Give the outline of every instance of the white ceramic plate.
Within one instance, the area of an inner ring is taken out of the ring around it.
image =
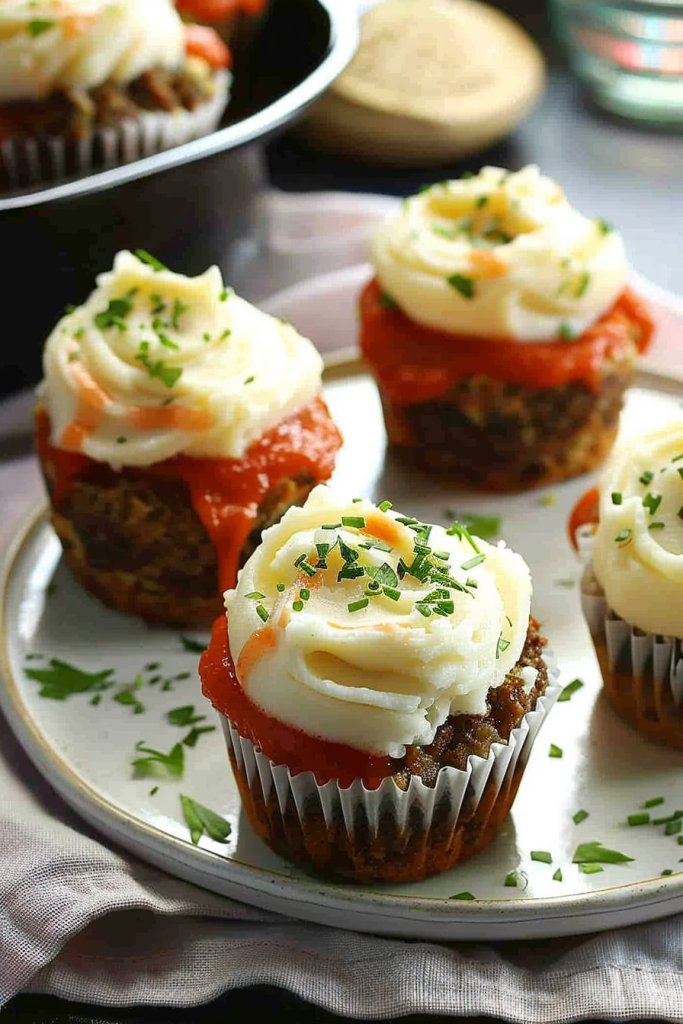
[[[536,745],[511,816],[488,851],[452,871],[417,884],[347,887],[316,880],[272,854],[254,835],[244,817],[219,730],[202,735],[195,747],[186,749],[184,778],[180,782],[135,779],[130,766],[137,740],[166,752],[188,732],[166,722],[167,710],[192,703],[214,725],[216,716],[200,695],[195,655],[184,651],[178,632],[152,627],[106,609],[80,590],[61,563],[58,543],[41,510],[22,530],[8,555],[2,586],[2,707],[28,754],[61,795],[94,825],[123,846],[172,873],[229,896],[301,918],[365,931],[440,939],[515,939],[576,934],[660,917],[683,910],[682,846],[660,826],[627,827],[625,818],[655,796],[666,800],[654,813],[665,815],[683,806],[683,758],[644,741],[613,715],[600,696],[600,680],[575,585],[578,569],[564,532],[569,509],[592,482],[590,476],[541,492],[503,498],[460,493],[444,485],[430,484],[385,456],[385,437],[375,385],[356,366],[338,367],[330,372],[326,396],[346,438],[335,479],[341,489],[393,501],[395,507],[429,521],[447,521],[446,510],[501,515],[504,537],[529,560],[535,580],[535,608],[560,662],[565,683],[580,676],[585,687],[552,711]],[[324,339],[330,352],[349,345],[356,293],[364,268],[354,268],[302,286],[276,310]],[[25,676],[25,667],[40,667],[43,659],[26,660],[29,654],[60,658],[91,672],[112,668],[119,687],[104,692],[97,707],[83,694],[59,702],[38,696],[39,685]],[[225,846],[204,838],[194,847],[181,813],[180,792],[200,801],[229,820],[233,830]],[[632,425],[682,400],[683,388],[672,382],[669,393],[641,386],[630,393],[625,416]],[[632,863],[607,865],[601,874],[583,875],[571,861],[577,843],[594,840],[634,857]],[[112,694],[154,662],[137,694],[146,712],[112,701]],[[503,885],[509,872],[520,871],[523,884],[516,888]],[[530,860],[536,850],[551,852],[552,865]],[[448,898],[463,891],[476,895],[472,903]],[[590,815],[577,826],[571,817],[582,808]],[[548,757],[551,742],[563,750],[562,758]],[[158,675],[174,688],[147,682]],[[563,881],[552,879],[560,867]]]

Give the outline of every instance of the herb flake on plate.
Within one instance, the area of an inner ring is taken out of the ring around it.
[[[60,659],[51,659],[48,668],[40,669],[25,669],[27,677],[42,684],[39,696],[56,700],[65,700],[69,697],[81,693],[105,690],[114,684],[110,677],[114,674],[114,669],[107,669],[92,674]]]
[[[219,815],[203,805],[187,796],[181,794],[180,799],[184,818],[190,833],[192,844],[197,845],[204,834],[209,838],[218,843],[226,843],[231,833],[231,826],[229,822]]]

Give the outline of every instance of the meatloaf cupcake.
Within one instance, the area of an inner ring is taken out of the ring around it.
[[[515,174],[487,166],[475,177],[437,184],[404,201],[401,211],[380,227],[370,245],[376,276],[365,288],[361,298],[361,349],[380,389],[390,443],[424,467],[477,488],[510,492],[559,480],[590,470],[603,459],[614,440],[624,391],[632,379],[636,357],[649,343],[653,325],[645,307],[626,285],[626,264],[621,237],[604,222],[584,217],[569,205],[560,187],[530,166]]]
[[[99,166],[112,166],[163,150],[214,130],[225,108],[230,84],[230,53],[221,39],[208,28],[198,38],[192,27],[185,27],[170,0],[8,0],[0,5],[0,188],[15,187],[86,173]]]
[[[388,501],[377,507],[367,500],[346,501],[322,486],[313,491],[303,508],[290,509],[278,525],[264,532],[262,542],[241,571],[237,588],[225,594],[227,615],[216,622],[211,643],[199,664],[204,691],[222,717],[229,753],[245,810],[254,829],[277,853],[330,877],[359,882],[374,880],[410,881],[448,868],[486,847],[511,807],[537,731],[559,688],[550,681],[544,640],[530,614],[531,580],[521,556],[473,537],[462,527],[447,530],[392,513]]]
[[[322,358],[291,325],[264,314],[225,288],[217,267],[194,279],[170,272],[147,253],[117,255],[112,272],[101,274],[89,299],[61,320],[47,341],[37,420],[37,446],[50,497],[53,524],[63,545],[66,560],[87,590],[114,607],[161,623],[208,624],[221,610],[220,591],[235,585],[238,567],[252,552],[264,527],[276,522],[290,505],[304,501],[314,484],[329,478],[341,440],[321,395]]]
[[[620,438],[604,473],[599,490],[591,492],[576,506],[570,525],[571,537],[590,557],[582,580],[582,601],[602,671],[605,694],[618,713],[648,738],[683,749],[683,418],[677,413],[674,419]]]

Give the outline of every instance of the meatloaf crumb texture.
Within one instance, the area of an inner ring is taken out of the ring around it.
[[[447,796],[434,808],[431,825],[427,827],[421,810],[413,805],[404,826],[400,827],[390,806],[380,808],[377,835],[373,834],[364,812],[358,808],[350,836],[338,801],[328,825],[317,793],[311,796],[300,814],[290,794],[283,812],[274,790],[265,798],[257,772],[250,785],[244,767],[240,767],[231,751],[230,758],[246,813],[257,834],[279,854],[323,876],[349,882],[390,881],[412,881],[448,869],[484,849],[494,837],[515,799],[529,752],[525,744],[512,776],[501,789],[493,771],[477,804],[469,787],[454,826]],[[393,778],[400,789],[407,789],[411,776],[419,776],[426,785],[433,788],[441,767],[465,768],[470,754],[488,758],[493,743],[507,743],[510,735],[547,689],[548,675],[542,651],[546,643],[532,619],[521,659],[499,687],[489,689],[486,714],[452,716],[438,729],[434,742],[425,748],[409,747]],[[527,692],[518,673],[526,665],[538,669],[535,685]]]
[[[590,471],[603,461],[614,442],[625,390],[632,382],[637,349],[635,342],[625,347],[618,361],[606,364],[597,393],[578,380],[557,388],[534,388],[481,375],[467,375],[437,400],[402,406],[381,395],[389,440],[396,450],[419,466],[465,486],[492,491],[514,491],[545,485]]]
[[[42,467],[51,500],[51,519],[63,547],[65,560],[86,590],[108,605],[151,621],[183,626],[208,626],[223,610],[219,589],[217,559],[214,546],[193,506],[188,486],[181,480],[157,478],[138,469],[123,469],[118,473],[105,464],[93,463],[83,475],[74,480],[57,508],[54,501],[54,468],[49,462]],[[291,504],[303,504],[314,483],[304,476],[280,483],[266,495],[258,510],[257,519],[240,555],[242,565],[260,541],[261,530],[278,521]]]

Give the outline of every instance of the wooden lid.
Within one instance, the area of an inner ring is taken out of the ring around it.
[[[541,90],[545,71],[539,50],[526,33],[507,16],[477,0],[385,0],[365,13],[361,22],[361,43],[355,58],[312,111],[304,127],[309,139],[323,148],[380,161],[419,165],[476,151],[503,136],[525,115]]]

